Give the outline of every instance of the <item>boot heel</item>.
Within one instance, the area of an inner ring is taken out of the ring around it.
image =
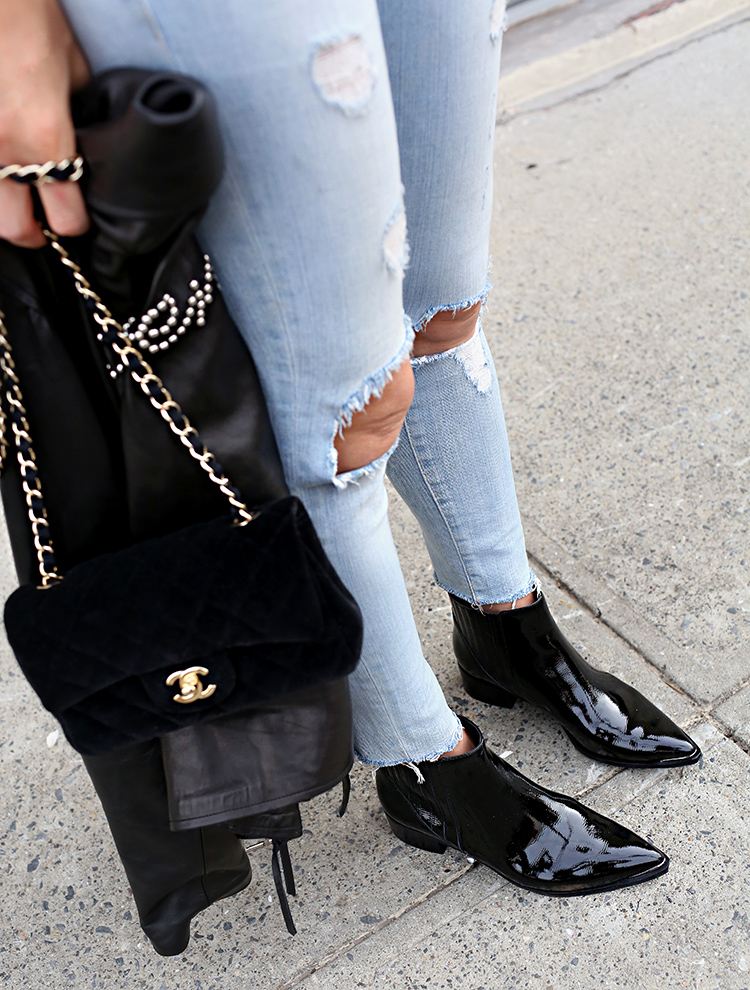
[[[479,679],[467,673],[463,668],[459,667],[462,681],[466,692],[472,697],[482,702],[506,708],[511,708],[517,700],[517,696],[490,682]]]
[[[409,845],[432,852],[439,853],[444,853],[447,847],[446,843],[442,842],[434,836],[413,829],[403,825],[387,815],[385,815],[394,834],[402,841]]]

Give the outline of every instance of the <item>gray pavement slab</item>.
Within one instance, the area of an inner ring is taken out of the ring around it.
[[[490,303],[489,336],[500,368],[521,506],[527,517],[679,647],[681,655],[668,658],[667,673],[704,703],[740,686],[750,675],[750,571],[748,521],[750,343],[747,175],[740,163],[750,158],[750,132],[737,125],[746,103],[748,23],[716,33],[643,68],[601,93],[584,96],[544,112],[521,115],[500,128],[496,175],[497,218],[493,248],[495,288]]]
[[[538,60],[562,54],[589,40],[608,36],[625,22],[653,6],[648,0],[572,0],[561,0],[560,5],[545,16],[526,19],[512,26],[503,54],[501,75],[505,76]],[[509,23],[524,15],[530,0],[526,0],[515,8],[509,18]]]
[[[517,27],[510,31],[498,90],[498,110],[501,119],[532,109],[542,110],[580,96],[582,92],[592,93],[607,87],[613,81],[625,78],[648,62],[660,60],[718,30],[725,30],[750,17],[750,0],[669,0],[644,6],[643,0],[584,0],[580,4]]]
[[[746,750],[750,750],[750,687],[746,686],[719,705],[713,710],[713,715],[717,723],[721,725],[730,737]]]

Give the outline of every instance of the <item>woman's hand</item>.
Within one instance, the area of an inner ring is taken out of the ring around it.
[[[0,0],[0,164],[38,164],[76,157],[74,130],[70,114],[70,92],[86,83],[90,74],[86,60],[56,0]],[[33,215],[31,193],[28,187],[8,179],[0,180],[0,237],[27,248],[44,246],[45,239]],[[60,235],[75,236],[88,230],[88,220],[81,191],[75,182],[49,182],[37,186],[50,228]]]

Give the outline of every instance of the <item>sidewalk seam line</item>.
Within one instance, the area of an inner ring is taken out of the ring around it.
[[[313,975],[383,930],[393,923],[428,901],[477,868],[477,863],[472,863],[463,868],[460,872],[454,874],[442,884],[436,885],[405,906],[399,911],[378,923],[343,947],[321,958],[298,974],[291,980],[278,985],[274,990],[292,990]]]
[[[591,618],[605,626],[642,659],[649,666],[654,669],[664,683],[672,689],[685,696],[692,704],[701,709],[706,707],[683,686],[665,676],[665,671],[646,655],[638,644],[628,635],[627,631],[621,628],[599,610],[591,607],[582,596],[584,592],[578,591],[561,575],[556,577],[553,569],[545,564],[541,556],[529,548],[528,555],[535,568],[540,568],[547,572],[558,587],[574,598],[576,602]],[[611,589],[612,596],[618,600],[619,604],[629,610],[633,610],[634,606],[626,599]],[[669,638],[647,618],[642,618],[643,622],[648,624],[657,635]],[[580,569],[588,570],[584,565],[578,562]],[[675,648],[679,650],[679,644],[673,643]],[[597,581],[596,575],[591,576]]]
[[[548,111],[572,102],[580,98],[600,92],[630,76],[639,70],[677,53],[692,45],[730,30],[740,25],[750,23],[750,16],[736,19],[727,24],[723,24],[713,30],[709,30],[689,37],[674,47],[660,52],[621,71],[600,83],[567,95],[553,102],[525,109],[521,105],[518,109],[504,108],[496,115],[496,126],[504,126],[514,120],[530,115]],[[539,97],[528,97],[526,103],[545,95],[541,93]],[[591,76],[608,71],[604,68]],[[562,85],[560,89],[568,88]]]
[[[512,106],[550,95],[559,90],[582,84],[589,78],[601,72],[608,71],[685,39],[690,39],[716,25],[724,25],[733,18],[741,17],[750,5],[747,0],[688,0],[690,1],[657,13],[643,21],[639,26],[623,24],[599,37],[591,38],[554,55],[533,60],[506,75],[501,75],[499,85],[499,98]],[[513,89],[519,90],[514,97]],[[707,11],[706,6],[715,8]]]

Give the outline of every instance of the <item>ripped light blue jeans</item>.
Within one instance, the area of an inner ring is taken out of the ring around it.
[[[395,449],[359,470],[339,475],[333,437],[384,387],[393,371],[409,356],[413,335],[437,312],[462,308],[486,298],[492,194],[492,150],[504,0],[222,0],[63,0],[94,71],[120,65],[181,71],[205,81],[218,101],[225,140],[226,174],[199,234],[218,271],[225,297],[258,365],[290,486],[304,501],[331,559],[363,610],[365,634],[362,660],[352,679],[356,750],[361,759],[377,766],[433,759],[458,743],[461,730],[421,650],[387,516],[385,470],[420,522],[440,587],[477,604],[519,599],[533,587],[516,500],[497,378],[481,327],[466,344],[413,362],[417,391]]]

